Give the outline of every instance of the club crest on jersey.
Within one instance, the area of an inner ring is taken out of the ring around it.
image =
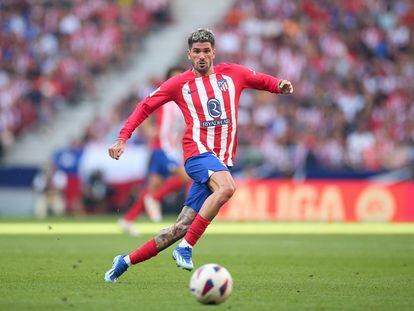
[[[229,89],[228,84],[226,79],[222,78],[223,79],[217,80],[217,83],[220,90],[224,92],[229,90],[227,89]]]
[[[209,115],[213,118],[219,118],[222,114],[221,105],[219,100],[215,98],[212,98],[207,101],[207,107]]]

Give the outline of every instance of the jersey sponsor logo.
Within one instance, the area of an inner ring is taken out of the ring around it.
[[[231,120],[227,118],[226,119],[222,119],[209,121],[203,121],[202,124],[203,127],[213,127],[218,126],[227,125],[231,123]]]
[[[213,118],[219,118],[222,114],[221,105],[219,100],[215,98],[212,98],[207,101],[207,107],[209,115]]]
[[[226,79],[222,78],[223,79],[217,80],[217,82],[218,86],[221,91],[224,91],[222,92],[228,91],[229,87]]]

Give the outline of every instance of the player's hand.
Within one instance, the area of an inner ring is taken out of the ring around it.
[[[293,93],[293,86],[291,82],[287,80],[280,80],[278,85],[280,90],[282,94],[289,94]]]
[[[126,142],[124,141],[117,140],[108,150],[109,154],[110,157],[114,159],[119,160],[124,151],[126,146]]]

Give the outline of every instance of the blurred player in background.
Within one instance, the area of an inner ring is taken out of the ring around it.
[[[161,232],[129,255],[119,255],[114,258],[112,267],[105,274],[105,281],[114,282],[132,265],[149,259],[174,243],[184,237],[172,253],[177,265],[187,270],[192,270],[194,266],[192,260],[192,249],[221,208],[231,197],[235,190],[235,183],[228,168],[233,166],[237,143],[237,115],[239,98],[243,89],[248,88],[267,91],[274,93],[290,94],[294,91],[291,82],[253,71],[237,64],[223,63],[213,66],[215,55],[215,41],[213,33],[205,28],[193,32],[188,39],[188,56],[193,68],[168,80],[137,106],[126,122],[117,140],[109,149],[109,156],[118,160],[125,150],[126,142],[135,130],[151,113],[164,104],[173,101],[179,106],[185,118],[186,128],[182,143],[183,147],[186,172],[194,181],[182,210],[175,223]]]
[[[60,216],[64,214],[65,210],[65,191],[67,184],[67,177],[65,173],[57,168],[54,164],[48,163],[45,168],[36,175],[33,182],[33,187],[37,195],[34,211],[35,217],[42,219],[47,217],[49,213]]]
[[[149,119],[142,124],[142,128],[146,137],[148,137],[149,144],[152,151],[148,168],[148,175],[147,184],[127,213],[120,219],[118,223],[122,230],[131,235],[136,236],[140,233],[134,228],[134,222],[145,209],[149,218],[154,222],[158,222],[162,220],[161,202],[167,195],[182,189],[189,179],[182,164],[183,158],[181,143],[185,128],[184,121],[181,111],[175,103],[170,102],[157,109],[154,114],[154,120]],[[166,80],[183,72],[185,70],[180,67],[172,67],[167,71]]]

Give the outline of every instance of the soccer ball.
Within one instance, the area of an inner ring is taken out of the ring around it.
[[[190,290],[194,297],[202,304],[219,304],[225,301],[231,294],[233,286],[233,281],[231,276],[227,269],[219,265],[210,263],[202,266],[195,271],[192,276],[190,282]]]

